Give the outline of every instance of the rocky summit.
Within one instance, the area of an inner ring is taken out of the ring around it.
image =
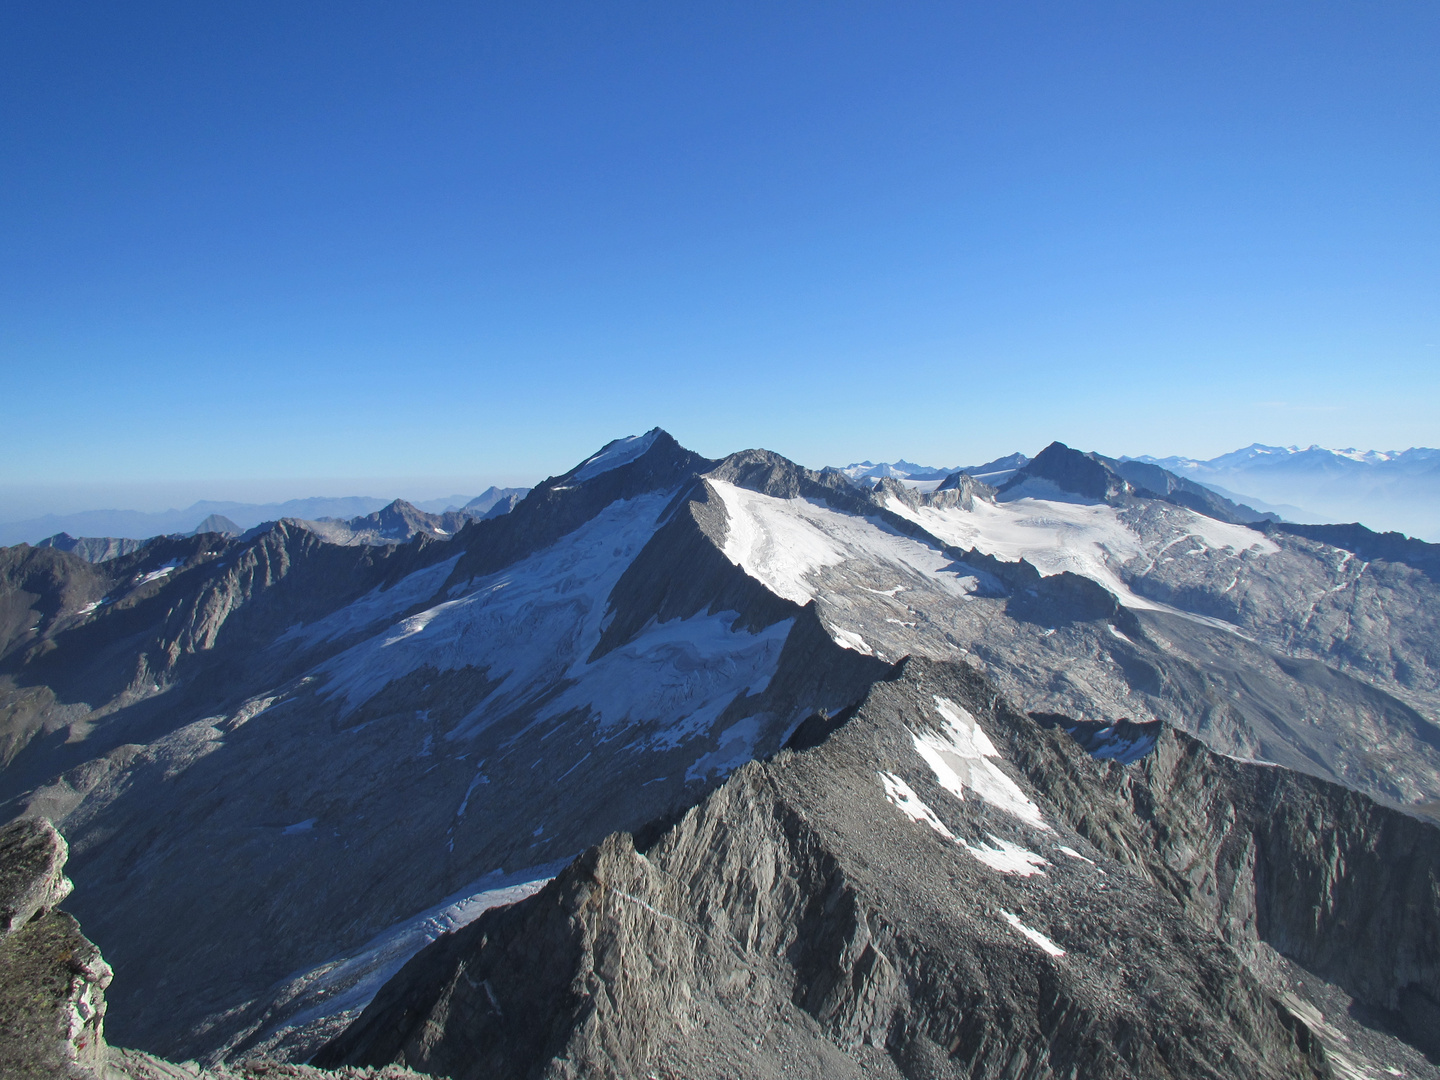
[[[1290,526],[1149,462],[1119,461],[1054,444],[1033,458],[917,483],[901,468],[810,471],[762,449],[706,460],[658,429],[610,445],[489,514],[426,515],[403,503],[346,523],[282,520],[259,529],[161,537],[95,562],[60,546],[0,548],[0,789],[11,824],[0,838],[6,973],[8,1052],[89,1075],[314,1075],[316,1070],[410,1069],[432,1076],[1374,1077],[1440,1075],[1440,724],[1440,553],[1434,545],[1351,526]]]

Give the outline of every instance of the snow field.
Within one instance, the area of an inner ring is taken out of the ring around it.
[[[1032,481],[1014,491],[1031,493],[997,502],[975,499],[974,509],[928,507],[912,508],[892,495],[887,498],[886,508],[922,527],[946,543],[1008,561],[1026,560],[1045,577],[1068,571],[1092,579],[1113,593],[1126,606],[1139,609],[1166,610],[1163,606],[1134,594],[1121,580],[1116,568],[1149,552],[1141,538],[1120,517],[1115,508],[1103,503],[1077,501],[1046,482]],[[1174,524],[1212,549],[1239,552],[1253,549],[1263,556],[1280,550],[1267,536],[1245,526],[1228,524],[1177,506],[1172,516]],[[1036,497],[1042,494],[1065,497]]]
[[[951,560],[935,548],[897,533],[880,522],[831,509],[822,503],[801,499],[779,499],[714,479],[705,480],[722,501],[729,521],[723,552],[729,560],[781,596],[803,606],[816,596],[811,577],[816,571],[852,560],[890,566],[902,572],[935,581],[959,598],[975,591],[975,578],[956,573]]]
[[[787,620],[755,634],[734,630],[735,612],[726,612],[646,625],[635,639],[591,662],[589,658],[599,642],[609,596],[624,571],[655,531],[657,517],[675,493],[666,491],[617,502],[555,544],[502,571],[474,581],[452,598],[398,622],[327,661],[318,670],[330,677],[324,693],[343,698],[347,711],[358,707],[391,682],[425,666],[445,671],[474,665],[500,684],[445,737],[453,741],[477,734],[497,718],[521,708],[535,708],[532,725],[574,713],[595,724],[599,743],[642,725],[647,729],[629,750],[667,750],[712,730],[722,712],[740,693],[758,693],[767,688],[794,620]],[[761,725],[752,717],[719,732],[720,748],[702,755],[690,769],[695,776],[727,772],[751,758]],[[364,597],[365,613],[336,615],[299,633],[329,635],[373,622],[383,599]],[[433,566],[396,585],[390,593],[433,595],[446,578]]]
[[[998,872],[1026,877],[1044,873],[1043,868],[1051,864],[1043,857],[1021,846],[989,834],[988,841],[982,841],[977,845],[963,844],[967,851],[978,860]]]
[[[958,842],[954,835],[919,797],[904,780],[892,773],[882,771],[877,773],[880,778],[886,799],[914,821],[925,823],[945,839]]]

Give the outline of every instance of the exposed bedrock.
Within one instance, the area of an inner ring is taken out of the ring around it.
[[[70,883],[62,873],[67,854],[65,842],[47,820],[19,820],[0,828],[0,1075],[9,1080],[44,1080],[94,1077],[104,1063],[106,1049],[103,1038],[104,990],[113,975],[95,946],[82,936],[73,917],[51,909],[70,892]]]
[[[625,465],[577,481],[584,464],[561,476],[549,478],[537,485],[512,512],[499,518],[473,523],[459,537],[465,550],[450,578],[451,585],[496,571],[570,533],[618,499],[632,499],[647,492],[673,489],[715,463],[682,447],[667,433],[658,430],[647,451]]]
[[[622,575],[608,600],[612,615],[591,658],[595,659],[631,640],[651,619],[662,622],[706,612],[734,611],[739,615],[733,627],[755,632],[798,614],[801,607],[776,595],[724,556],[725,514],[723,505],[710,497],[703,482],[694,483],[679,495],[667,510],[668,518]]]
[[[1284,768],[1236,761],[1213,752],[1185,733],[1162,725],[1152,751],[1129,768],[1105,762],[1086,767],[1112,796],[1098,801],[1088,779],[1071,778],[1074,763],[1040,745],[1017,747],[1013,759],[1087,840],[1136,869],[1177,898],[1192,919],[1212,928],[1244,954],[1260,941],[1371,1006],[1397,1014],[1410,1040],[1433,1054],[1440,1049],[1440,829],[1336,784]]]
[[[1330,1075],[1331,1057],[1310,1026],[1248,970],[1243,955],[1187,915],[1170,891],[1087,842],[1028,773],[1041,763],[1068,771],[1060,798],[1074,808],[1086,800],[1125,842],[1133,864],[1151,840],[1117,798],[1108,772],[1059,730],[1048,730],[1013,712],[968,666],[910,660],[897,680],[877,683],[850,719],[814,748],[751,764],[640,849],[622,833],[593,848],[538,894],[437,941],[403,968],[354,1024],[316,1056],[316,1064],[400,1062],[458,1080],[482,1077],[904,1076],[909,1077],[1302,1077]],[[967,780],[960,799],[918,747],[934,749]],[[1027,756],[1029,770],[1004,763]]]

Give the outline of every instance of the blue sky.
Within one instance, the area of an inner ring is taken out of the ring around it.
[[[176,490],[217,497],[334,493],[359,482],[452,490],[561,472],[609,438],[661,425],[704,454],[763,445],[815,466],[867,457],[962,465],[1057,439],[1106,453],[1213,455],[1253,441],[1389,448],[1440,443],[1440,7],[1427,3],[1016,3],[76,4],[20,0],[0,12],[0,492]]]

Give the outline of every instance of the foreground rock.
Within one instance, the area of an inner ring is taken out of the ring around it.
[[[11,1080],[258,1080],[263,1077],[347,1080],[403,1080],[417,1075],[404,1068],[345,1068],[334,1073],[303,1066],[259,1062],[234,1069],[203,1070],[191,1063],[179,1065],[139,1052],[109,1047],[104,1039],[105,992],[113,972],[70,914],[52,909],[72,888],[62,871],[68,854],[65,842],[47,820],[21,819],[0,829],[0,1077]]]
[[[1013,711],[969,666],[909,660],[899,678],[878,684],[844,724],[818,717],[797,732],[794,750],[746,767],[668,829],[607,838],[531,899],[489,913],[416,955],[356,1022],[316,1057],[316,1064],[401,1062],[459,1080],[484,1077],[1211,1077],[1434,1076],[1423,1055],[1380,1025],[1366,1028],[1333,1008],[1344,987],[1381,1007],[1435,992],[1437,830],[1334,786],[1279,770],[1223,761],[1187,737],[1167,731],[1143,765],[1094,760],[1058,726],[1044,727]],[[1184,823],[1196,785],[1215,788],[1192,826]],[[1268,822],[1261,811],[1308,792],[1293,814]],[[1361,851],[1370,847],[1389,868],[1385,881],[1372,880]],[[1229,799],[1237,811],[1218,829],[1207,811]],[[1279,954],[1290,951],[1315,970],[1307,973]]]

